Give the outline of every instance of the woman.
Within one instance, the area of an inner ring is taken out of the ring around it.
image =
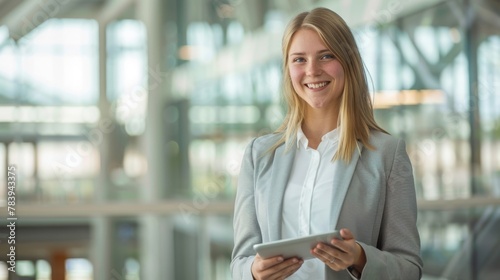
[[[297,15],[286,28],[283,39],[284,94],[289,108],[283,124],[275,133],[253,139],[246,149],[239,177],[234,216],[234,245],[231,267],[233,279],[417,279],[421,278],[422,262],[419,255],[420,243],[416,223],[417,210],[412,170],[404,142],[387,134],[375,121],[362,61],[352,33],[341,17],[332,11],[323,7]],[[342,239],[333,239],[330,244],[320,243],[310,252],[315,258],[305,261],[295,258],[284,259],[280,256],[263,259],[252,249],[255,244],[331,231],[340,228]]]

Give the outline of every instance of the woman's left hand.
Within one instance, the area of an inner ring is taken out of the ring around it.
[[[356,241],[352,233],[349,229],[341,229],[340,232],[343,240],[335,238],[331,240],[330,244],[323,243],[319,243],[311,250],[311,254],[319,259],[332,269],[336,271],[340,271],[352,266],[354,268],[359,272],[362,271],[366,263],[366,257],[363,249]]]

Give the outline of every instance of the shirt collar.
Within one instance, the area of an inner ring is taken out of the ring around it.
[[[323,135],[321,140],[322,142],[324,141],[331,142],[333,143],[338,142],[339,135],[339,131],[338,127],[333,130]],[[303,132],[300,126],[299,127],[297,133],[297,148],[303,147],[303,148],[307,149],[308,145],[308,140],[304,133]]]
[[[300,148],[301,146],[305,149],[307,149],[308,145],[308,140],[304,133],[303,132],[300,126],[299,127],[297,133],[297,148]]]
[[[340,129],[336,128],[335,129],[329,132],[324,135],[323,134],[322,141],[324,141],[337,142],[339,137],[339,130]]]

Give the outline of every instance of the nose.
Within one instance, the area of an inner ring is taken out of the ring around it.
[[[317,76],[321,74],[322,72],[321,68],[318,62],[314,61],[311,61],[307,64],[306,69],[306,74],[310,76]]]

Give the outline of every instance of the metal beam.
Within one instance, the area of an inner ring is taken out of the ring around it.
[[[500,207],[500,198],[496,197],[473,197],[469,198],[457,199],[449,200],[445,199],[433,200],[421,200],[417,201],[417,205],[419,210],[454,210],[463,209],[484,208],[490,206]]]
[[[2,19],[0,21],[0,25],[6,25],[8,28],[10,37],[17,41],[47,20],[58,16],[66,11],[73,9],[77,5],[82,3],[77,1],[55,1],[57,0],[39,1],[31,0],[29,1],[23,1],[10,12]]]
[[[154,203],[148,202],[141,203],[137,202],[114,202],[83,204],[53,204],[41,205],[37,203],[31,204],[19,202],[19,207],[16,207],[16,215],[19,219],[28,218],[68,218],[70,217],[77,218],[105,216],[126,217],[140,216],[146,214],[155,214],[162,215],[181,214],[190,216],[232,213],[233,205],[233,201],[213,202],[206,201],[206,198],[198,197],[191,200],[175,200],[158,202]],[[5,219],[7,212],[7,207],[0,207],[0,217]]]
[[[190,80],[193,84],[203,80],[205,83],[207,79],[217,79],[229,73],[241,72],[245,71],[254,66],[281,57],[281,42],[282,30],[275,30],[271,32],[262,28],[248,34],[239,45],[235,45],[229,46],[219,51],[216,58],[208,64],[200,65],[196,64],[196,69],[189,68],[193,66],[189,64],[175,68],[173,75],[180,80]],[[378,25],[385,24],[393,21],[408,14],[423,8],[435,5],[446,1],[442,0],[424,0],[420,1],[406,0],[397,1],[389,0],[381,0],[376,2],[367,0],[351,1],[332,1],[325,0],[321,1],[313,2],[294,1],[292,6],[295,12],[286,9],[285,17],[290,17],[300,11],[309,10],[315,7],[322,6],[329,8],[335,11],[343,17],[351,28],[362,27],[367,30],[372,29]],[[273,3],[281,8],[285,7],[288,0],[281,0]],[[369,37],[367,43],[368,44],[372,43]],[[259,51],[263,49],[267,50],[265,52]],[[289,5],[292,1],[288,1]]]
[[[106,2],[105,6],[102,7],[100,13],[96,16],[96,20],[102,24],[105,25],[110,22],[116,19],[120,16],[129,8],[134,4],[136,3],[136,0],[112,0],[114,1],[110,1]]]

